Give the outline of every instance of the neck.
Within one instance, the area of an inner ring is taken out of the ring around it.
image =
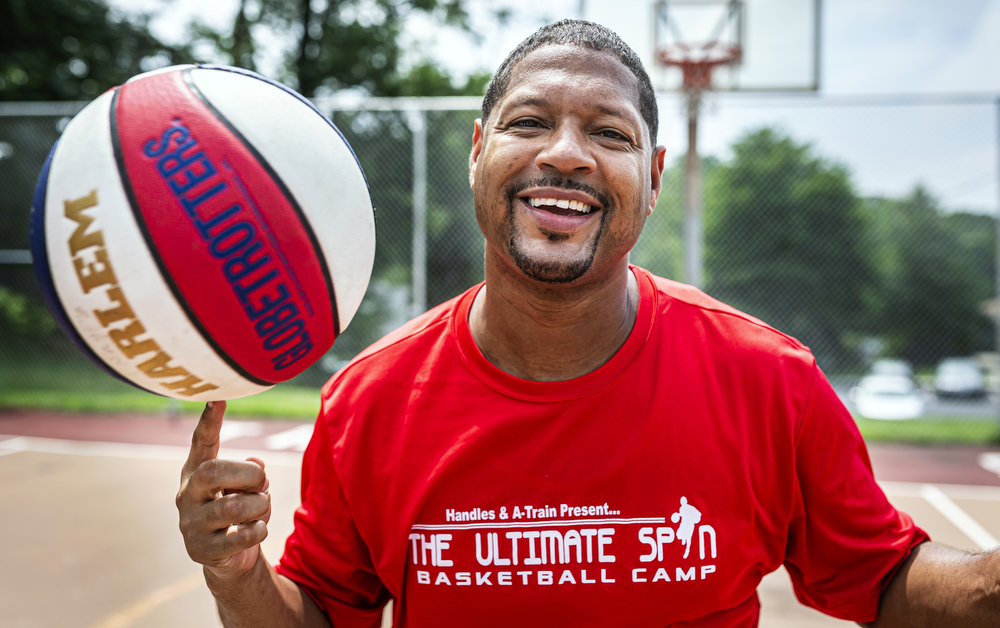
[[[551,286],[526,283],[523,277],[511,277],[486,266],[486,285],[478,294],[470,312],[470,326],[473,337],[485,357],[498,368],[514,376],[535,381],[560,381],[575,378],[595,370],[608,361],[624,344],[635,322],[638,303],[638,285],[625,260],[617,271],[602,281],[591,282],[581,286]]]

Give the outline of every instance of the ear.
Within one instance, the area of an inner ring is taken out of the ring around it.
[[[474,131],[472,141],[472,149],[470,154],[469,177],[470,188],[475,190],[475,176],[478,158],[481,152],[483,137],[482,119],[476,119],[474,125]]]
[[[662,187],[662,176],[664,168],[665,158],[665,146],[655,146],[654,153],[651,162],[651,191],[649,205],[647,212],[647,217],[651,215],[655,209],[658,197]]]

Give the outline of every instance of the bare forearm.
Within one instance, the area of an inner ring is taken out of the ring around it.
[[[205,570],[206,582],[216,599],[222,624],[227,628],[331,628],[328,620],[312,599],[292,581],[278,574],[260,552],[253,570],[238,581],[228,582],[217,578],[209,568]]]
[[[1000,550],[982,554],[971,554],[932,543],[925,543],[917,547],[895,575],[882,596],[877,621],[863,625],[873,628],[915,628],[945,626],[960,628],[994,628],[1000,624]]]

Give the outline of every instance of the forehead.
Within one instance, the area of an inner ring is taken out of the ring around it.
[[[515,65],[512,70],[505,94],[499,104],[501,111],[504,105],[523,98],[526,92],[545,98],[554,99],[567,95],[567,90],[582,88],[588,98],[624,100],[628,102],[637,115],[639,110],[639,81],[628,67],[611,54],[576,45],[546,45],[531,52]]]

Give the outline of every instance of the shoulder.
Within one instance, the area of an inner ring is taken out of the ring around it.
[[[386,335],[362,351],[328,381],[322,391],[322,397],[325,401],[341,386],[357,387],[364,383],[364,389],[378,383],[388,383],[391,378],[402,376],[405,372],[419,371],[425,363],[440,357],[442,346],[454,342],[454,320],[462,300],[473,295],[479,288],[480,284],[416,317]]]
[[[655,285],[657,325],[661,333],[683,336],[721,358],[728,360],[754,358],[759,361],[776,361],[780,363],[799,362],[810,371],[815,364],[815,359],[809,349],[795,338],[780,331],[757,318],[730,306],[710,296],[696,287],[653,275],[639,268]]]
[[[649,274],[656,287],[656,341],[660,355],[671,354],[673,371],[692,386],[701,386],[719,407],[728,407],[733,417],[746,425],[771,425],[761,434],[785,433],[792,442],[799,431],[807,409],[811,407],[826,420],[842,422],[843,407],[819,368],[811,350],[793,337],[776,329],[757,318],[721,302],[694,287]]]

